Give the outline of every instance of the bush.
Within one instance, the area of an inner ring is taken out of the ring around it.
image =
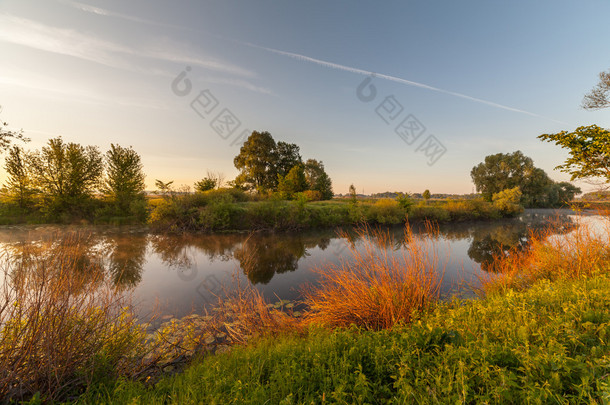
[[[408,220],[424,220],[440,222],[448,221],[450,217],[449,211],[441,207],[433,205],[426,205],[423,203],[421,203],[416,206],[412,208],[408,216]]]
[[[498,209],[505,215],[515,215],[520,213],[523,211],[523,207],[519,205],[522,195],[522,193],[519,187],[516,187],[511,189],[507,189],[492,195],[493,205]]]
[[[381,224],[396,224],[404,222],[406,214],[404,209],[400,205],[398,201],[390,199],[380,199],[373,204],[369,209],[367,215],[368,220]]]

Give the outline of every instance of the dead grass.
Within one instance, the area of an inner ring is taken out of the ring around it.
[[[610,270],[610,223],[606,216],[602,226],[595,226],[585,221],[586,217],[581,217],[579,226],[568,232],[557,234],[558,224],[552,224],[545,230],[541,232],[532,232],[529,236],[528,248],[524,251],[513,250],[504,255],[496,256],[493,265],[496,274],[485,274],[481,276],[482,292],[486,294],[491,292],[509,289],[523,289],[528,287],[538,280],[545,279],[552,281],[563,279],[578,279],[584,277],[588,277]]]
[[[139,357],[143,342],[143,333],[127,310],[128,300],[121,295],[105,280],[103,271],[94,260],[89,260],[82,255],[83,235],[74,234],[56,242],[53,254],[30,256],[27,260],[3,258],[0,287],[0,399],[17,401],[27,399],[38,393],[44,401],[64,400],[83,389],[99,373],[105,374],[108,378],[122,374],[130,374],[137,365],[132,359]]]
[[[320,277],[320,283],[304,290],[305,303],[309,309],[305,317],[309,323],[320,324],[329,327],[347,327],[353,324],[368,329],[376,330],[389,328],[398,323],[410,323],[415,313],[426,310],[438,299],[445,266],[441,265],[435,245],[435,234],[438,235],[438,230],[428,222],[429,237],[416,239],[408,223],[404,230],[404,241],[394,241],[387,230],[371,229],[366,226],[357,231],[362,241],[362,246],[350,244],[351,259],[342,260],[338,265],[330,264],[316,270]],[[396,246],[400,254],[393,250]],[[349,235],[341,235],[347,239]]]

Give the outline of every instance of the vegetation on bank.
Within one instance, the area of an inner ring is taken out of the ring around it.
[[[206,192],[186,195],[173,195],[150,202],[153,207],[150,218],[150,224],[158,230],[174,232],[197,231],[272,230],[290,230],[360,224],[364,222],[372,224],[399,224],[407,222],[429,220],[439,222],[481,219],[493,219],[515,215],[521,212],[522,208],[519,204],[520,190],[516,188],[495,194],[491,203],[481,199],[475,200],[423,201],[416,203],[404,194],[394,199],[367,200],[358,198],[354,195],[350,198],[327,201],[309,201],[306,195],[300,193],[293,202],[274,198],[256,201],[252,201],[248,194],[236,189],[211,190]]]

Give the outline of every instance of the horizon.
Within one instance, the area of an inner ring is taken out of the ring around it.
[[[155,178],[191,187],[209,171],[222,172],[229,181],[238,173],[232,162],[249,131],[269,131],[275,140],[298,144],[303,158],[321,160],[332,180],[334,194],[346,194],[350,183],[368,195],[396,190],[409,193],[470,194],[474,190],[469,171],[488,155],[520,150],[557,181],[569,181],[569,175],[552,169],[564,161],[568,152],[535,137],[592,124],[610,128],[609,111],[586,111],[579,107],[583,96],[597,83],[599,73],[610,68],[610,59],[601,51],[610,29],[605,20],[610,4],[600,1],[491,4],[482,0],[458,4],[389,2],[382,8],[371,2],[356,7],[347,2],[287,3],[277,1],[182,3],[179,8],[160,0],[131,2],[54,0],[47,3],[10,0],[0,4],[0,44],[5,61],[0,79],[2,119],[31,139],[25,149],[38,149],[50,139],[61,135],[65,141],[98,146],[103,153],[113,143],[134,148],[143,159],[147,190],[154,189]],[[574,182],[585,193],[593,188],[585,182]],[[0,182],[7,180],[2,169]]]

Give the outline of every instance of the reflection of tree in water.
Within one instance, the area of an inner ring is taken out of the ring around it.
[[[143,268],[146,261],[146,255],[148,240],[147,234],[131,235],[115,235],[107,237],[104,245],[106,253],[107,263],[107,271],[115,285],[124,288],[130,288],[134,287],[141,281]]]
[[[331,239],[336,234],[332,231],[327,233],[312,235],[253,235],[243,242],[234,252],[234,257],[240,262],[240,266],[252,284],[260,283],[267,284],[276,273],[283,273],[296,270],[298,266],[298,261],[302,258],[308,256],[307,249],[318,247],[324,251],[329,245]]]
[[[227,261],[231,259],[233,249],[247,237],[242,234],[212,235],[190,235],[155,235],[151,237],[151,247],[154,252],[159,255],[162,261],[169,267],[188,268],[193,265],[193,256],[192,251],[195,250],[205,253],[211,263],[216,260]]]
[[[550,229],[555,234],[565,233],[575,228],[575,225],[571,218],[567,217],[558,218],[554,217],[545,222],[541,220],[530,223],[523,222],[518,220],[503,224],[492,229],[477,229],[471,234],[472,240],[471,244],[468,250],[468,254],[471,259],[480,264],[482,269],[486,271],[495,271],[494,266],[494,258],[526,250],[529,246],[529,239],[532,234],[540,234]]]

